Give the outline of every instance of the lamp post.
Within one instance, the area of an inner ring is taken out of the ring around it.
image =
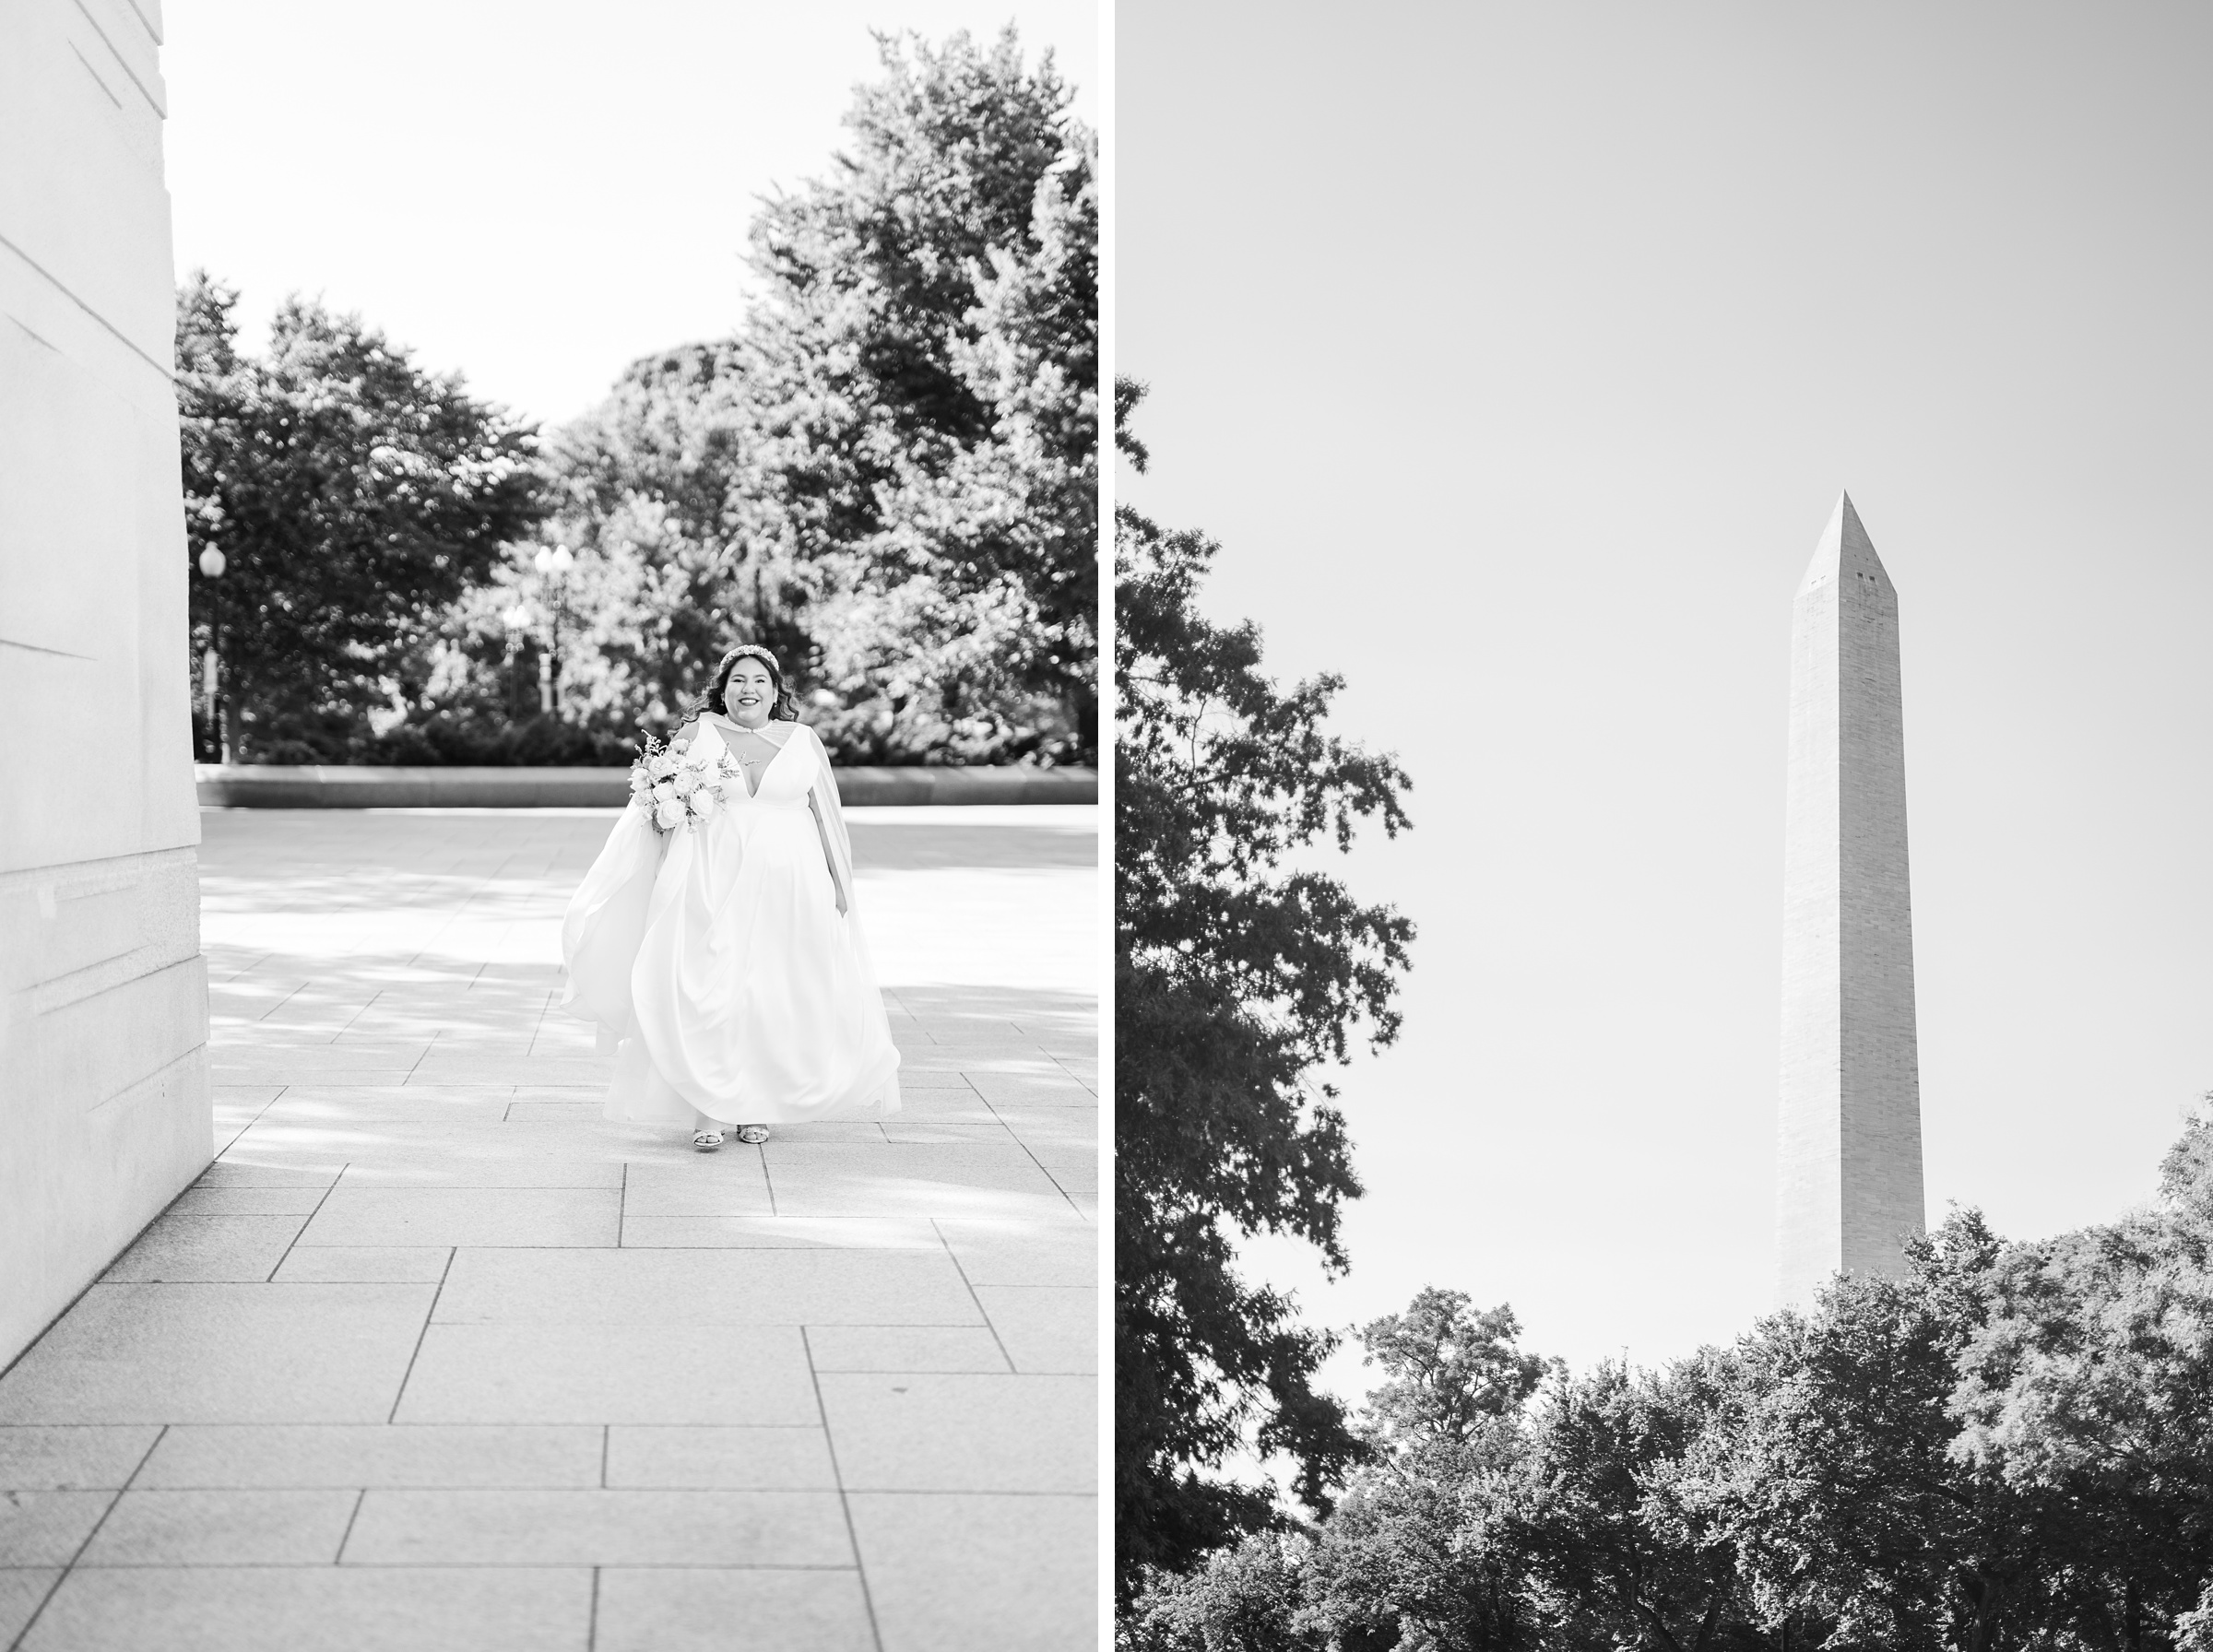
[[[519,690],[515,670],[518,642],[522,632],[528,627],[532,613],[527,605],[518,600],[501,611],[500,618],[505,631],[505,643],[507,675],[508,714],[513,717],[518,710]]]
[[[551,714],[555,710],[559,667],[558,662],[560,623],[565,593],[565,583],[574,565],[574,558],[564,543],[538,549],[533,563],[539,575],[552,584],[552,597],[547,605],[549,630],[549,647],[540,663],[540,714]]]
[[[207,703],[210,747],[215,749],[221,763],[230,764],[231,755],[223,727],[220,704],[220,663],[221,631],[220,578],[228,563],[222,551],[211,544],[202,550],[198,559],[198,570],[209,583],[212,610],[210,645],[203,657],[203,686]]]

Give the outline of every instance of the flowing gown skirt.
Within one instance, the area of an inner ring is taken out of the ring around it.
[[[570,979],[562,1008],[598,1023],[600,1047],[615,1051],[615,1075],[604,1109],[609,1118],[691,1125],[695,1112],[728,1125],[886,1116],[898,1111],[897,1056],[844,866],[848,912],[841,916],[824,837],[843,852],[846,838],[826,758],[810,730],[797,726],[750,796],[733,781],[726,807],[699,825],[657,835],[636,802],[625,811],[572,903],[562,932]],[[721,736],[706,724],[692,748]],[[826,818],[820,831],[810,796]]]

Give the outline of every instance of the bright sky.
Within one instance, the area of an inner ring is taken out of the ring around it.
[[[1343,671],[1339,728],[1400,752],[1415,778],[1414,834],[1342,863],[1357,892],[1410,912],[1421,928],[1401,1045],[1344,1079],[1366,1198],[1350,1213],[1351,1279],[1334,1288],[1272,1252],[1316,1319],[1343,1326],[1394,1310],[1429,1282],[1513,1304],[1540,1351],[1654,1361],[1738,1332],[1769,1304],[1790,601],[1840,488],[1847,487],[1901,595],[1928,1204],[1974,1203],[2018,1237],[2109,1218],[2147,1196],[2184,1108],[2213,1083],[2213,366],[2212,9],[2165,0],[2131,6],[1402,5],[1388,8],[1121,0],[1118,12],[1119,367],[1154,385],[1141,425],[1155,464],[1123,497],[1225,543],[1210,608],[1261,621],[1279,672]],[[1332,1375],[1353,1394],[1369,1379],[1342,1356]]]
[[[646,0],[612,8],[569,0],[388,0],[371,9],[260,0],[170,0],[163,65],[171,98],[166,146],[179,273],[201,265],[243,289],[241,313],[256,345],[278,300],[296,289],[362,314],[435,369],[463,369],[476,392],[554,422],[582,412],[641,354],[731,331],[743,311],[745,233],[759,196],[827,172],[853,87],[877,73],[871,30],[913,30],[937,43],[962,28],[985,40],[1012,20],[1029,54],[1049,46],[1086,124],[1096,125],[1097,16],[1094,0]]]

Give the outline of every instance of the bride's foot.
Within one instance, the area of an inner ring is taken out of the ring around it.
[[[720,1130],[704,1129],[693,1132],[691,1144],[699,1151],[713,1151],[724,1145],[724,1135]]]
[[[753,1124],[741,1127],[738,1132],[738,1139],[741,1142],[750,1145],[757,1145],[768,1139],[770,1132],[765,1125]]]

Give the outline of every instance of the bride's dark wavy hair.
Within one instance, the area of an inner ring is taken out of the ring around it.
[[[708,687],[691,708],[684,721],[688,723],[706,711],[724,713],[724,695],[730,674],[739,661],[749,657],[761,661],[770,674],[774,697],[770,715],[771,720],[799,721],[797,702],[776,659],[769,650],[757,644],[742,644],[725,653]]]

